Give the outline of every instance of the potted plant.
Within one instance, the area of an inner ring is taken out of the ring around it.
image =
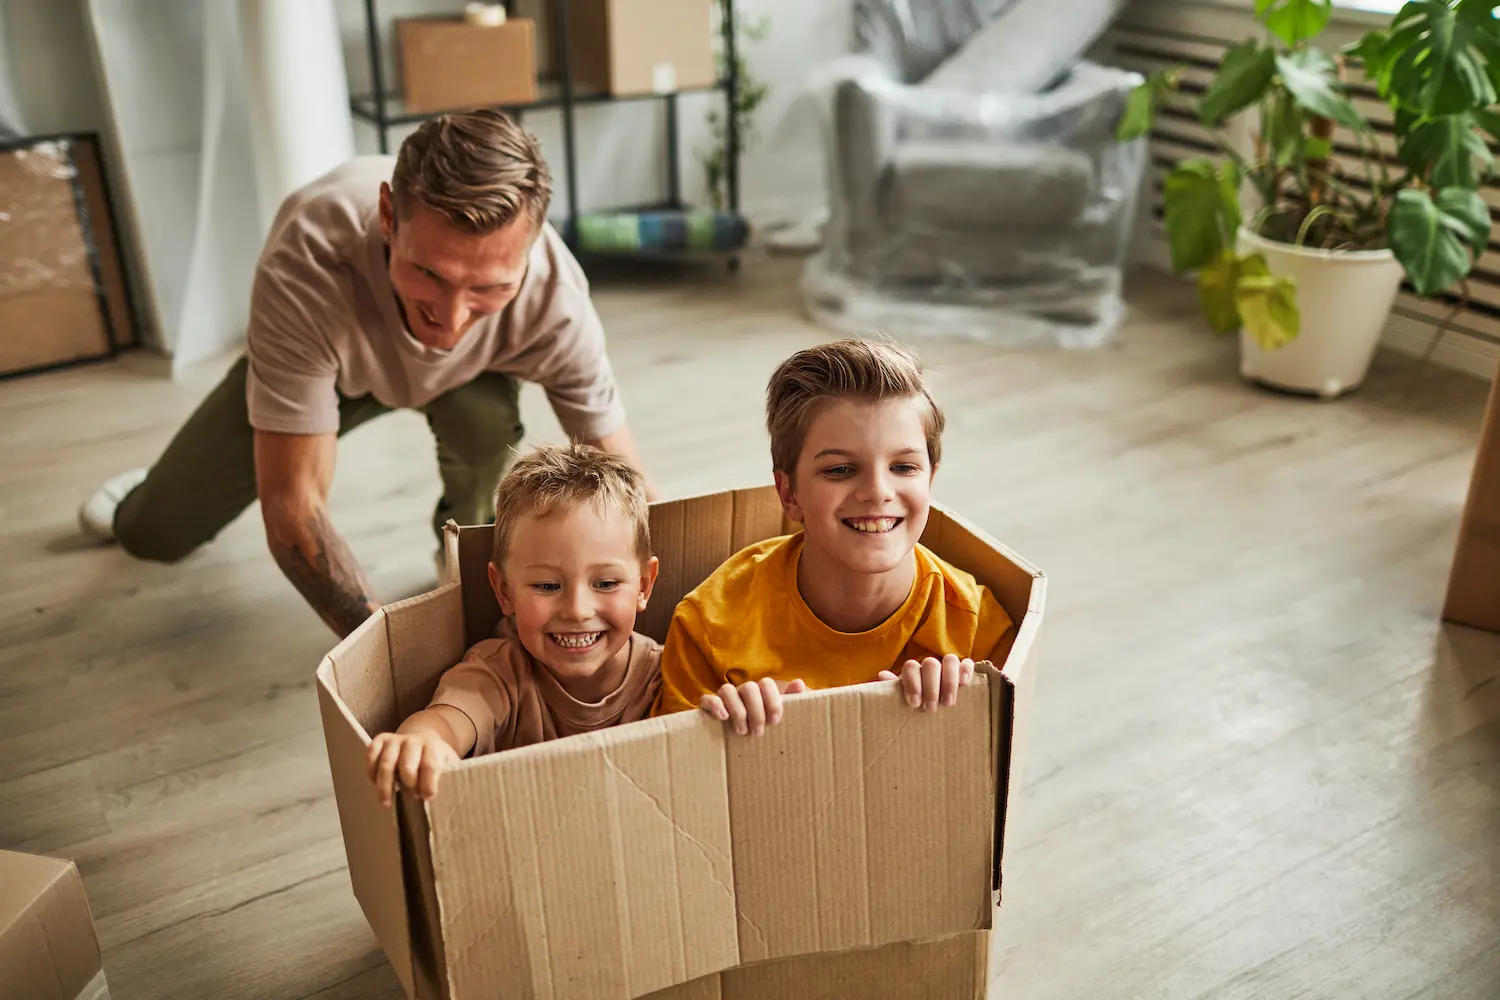
[[[1227,50],[1212,81],[1192,106],[1225,155],[1219,160],[1196,156],[1177,165],[1164,180],[1164,214],[1174,272],[1196,275],[1199,303],[1213,330],[1240,334],[1242,374],[1253,380],[1296,391],[1335,397],[1362,382],[1402,281],[1420,297],[1459,291],[1488,239],[1492,220],[1478,189],[1494,164],[1483,134],[1500,138],[1500,117],[1492,110],[1500,84],[1500,28],[1489,3],[1472,0],[1410,0],[1384,29],[1372,32],[1334,56],[1315,44],[1331,17],[1332,0],[1255,0],[1255,15],[1266,33]],[[1127,141],[1150,133],[1157,107],[1169,93],[1180,93],[1180,70],[1153,74],[1132,94],[1117,134]],[[1353,64],[1393,113],[1393,167],[1376,130],[1350,97],[1348,75]],[[1250,136],[1234,126],[1252,114]]]

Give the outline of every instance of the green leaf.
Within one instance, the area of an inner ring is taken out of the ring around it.
[[[1333,148],[1331,140],[1314,136],[1306,139],[1303,149],[1304,157],[1309,160],[1323,160],[1331,156]]]
[[[1500,115],[1489,108],[1471,113],[1475,123],[1487,133],[1493,139],[1500,141]]]
[[[1477,252],[1483,252],[1488,242],[1492,221],[1488,205],[1477,191],[1462,187],[1448,187],[1439,190],[1435,203],[1445,225],[1462,239]]]
[[[1289,277],[1272,275],[1263,254],[1252,254],[1243,259],[1240,265],[1240,277],[1236,287],[1236,305],[1240,313],[1243,327],[1262,350],[1274,350],[1291,342],[1300,334],[1300,312],[1297,305],[1295,281]]]
[[[1207,125],[1216,126],[1230,116],[1259,100],[1269,86],[1275,74],[1275,53],[1271,48],[1261,46],[1255,39],[1249,39],[1227,51],[1218,71],[1199,104],[1199,117]]]
[[[1271,162],[1278,170],[1300,162],[1306,127],[1306,115],[1286,91],[1278,91],[1276,98],[1267,105],[1263,122],[1263,131]]]
[[[1163,193],[1164,212],[1174,272],[1180,275],[1209,266],[1228,245],[1239,225],[1240,213],[1237,195],[1238,173],[1231,164],[1223,169],[1206,157],[1194,157],[1179,163],[1166,177]]]
[[[1472,265],[1470,247],[1478,246],[1479,230],[1488,235],[1488,211],[1478,193],[1452,187],[1439,193],[1439,202],[1435,203],[1425,189],[1405,188],[1398,193],[1387,220],[1387,237],[1392,250],[1418,295],[1428,296],[1451,288],[1468,273]]]
[[[1361,128],[1362,119],[1350,100],[1340,92],[1333,76],[1335,67],[1331,57],[1317,49],[1306,48],[1284,55],[1276,55],[1276,67],[1286,88],[1304,109],[1352,128]]]
[[[1211,328],[1217,333],[1226,334],[1237,332],[1242,324],[1236,301],[1236,291],[1241,271],[1241,258],[1233,249],[1225,249],[1214,262],[1200,271],[1197,281],[1197,291],[1199,304]]]
[[[1402,105],[1433,118],[1485,107],[1496,102],[1496,85],[1486,53],[1500,51],[1500,28],[1485,4],[1462,4],[1456,9],[1445,0],[1409,0],[1393,21],[1386,50],[1390,57],[1390,85],[1392,97]]]
[[[1257,4],[1257,15],[1261,16],[1267,28],[1289,46],[1294,46],[1320,34],[1329,21],[1332,11],[1332,0],[1284,0],[1277,6]]]
[[[1128,95],[1125,109],[1116,131],[1117,141],[1126,142],[1148,135],[1153,127],[1156,114],[1167,94],[1176,90],[1182,67],[1178,66],[1171,69],[1153,72]]]
[[[1116,130],[1116,139],[1121,142],[1128,142],[1149,135],[1154,124],[1156,109],[1156,101],[1152,87],[1148,81],[1138,85],[1128,94],[1124,111]]]
[[[1398,145],[1398,157],[1402,163],[1437,187],[1458,186],[1474,189],[1493,166],[1493,154],[1476,130],[1474,117],[1466,112],[1423,122],[1412,130]]]
[[[1360,61],[1367,79],[1374,83],[1382,99],[1387,98],[1390,84],[1390,67],[1387,47],[1389,40],[1386,31],[1370,31],[1357,42],[1344,48],[1343,54]]]

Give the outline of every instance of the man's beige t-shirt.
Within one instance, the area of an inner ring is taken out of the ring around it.
[[[502,617],[494,638],[478,642],[468,651],[464,660],[444,673],[428,706],[444,705],[461,711],[473,722],[477,736],[473,757],[646,719],[659,691],[661,645],[637,632],[630,636],[626,674],[620,686],[598,703],[582,702],[570,695],[547,668],[534,660],[519,640],[509,619]]]
[[[591,302],[586,276],[555,230],[547,224],[531,250],[527,274],[515,299],[501,312],[479,319],[455,348],[446,351],[424,346],[405,330],[390,282],[378,215],[379,185],[391,178],[394,156],[356,157],[289,196],[275,218],[254,279],[247,332],[249,420],[254,429],[305,435],[339,431],[339,397],[371,396],[392,408],[419,408],[487,371],[504,373],[542,385],[566,434],[589,441],[615,432],[625,424],[624,409],[606,352],[602,325]]]

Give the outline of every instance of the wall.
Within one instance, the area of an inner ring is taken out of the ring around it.
[[[3,0],[0,4],[0,119],[11,121],[26,132],[39,133],[97,129],[103,124],[103,113],[84,28],[83,14],[79,3],[54,0]]]

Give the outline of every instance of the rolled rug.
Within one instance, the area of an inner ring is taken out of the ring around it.
[[[694,254],[730,253],[742,249],[749,240],[749,225],[743,217],[735,213],[704,211],[666,211],[637,213],[586,213],[577,218],[577,241],[580,249],[593,253]]]

